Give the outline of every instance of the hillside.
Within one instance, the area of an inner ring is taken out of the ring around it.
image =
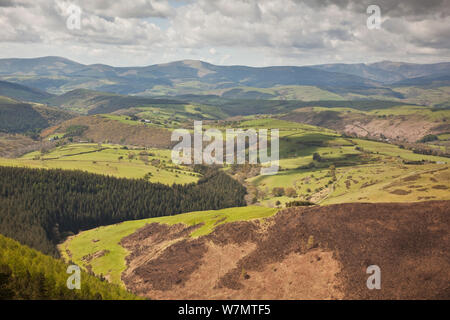
[[[29,137],[21,134],[10,134],[0,133],[0,157],[4,157],[9,158],[17,157],[27,152],[32,151],[28,148],[34,149],[38,142]]]
[[[166,216],[188,211],[217,209],[244,205],[245,188],[223,172],[209,168],[200,168],[196,171],[202,175],[198,182],[185,185],[175,184],[170,186],[149,182],[144,179],[123,179],[102,175],[97,175],[81,171],[35,169],[6,167],[0,166],[0,233],[19,241],[43,252],[57,256],[56,244],[66,237],[80,231],[114,223],[145,218]]]
[[[68,275],[66,272],[69,265],[35,250],[21,244],[0,234],[0,300],[12,299],[39,300],[53,299],[64,300],[97,300],[101,299],[110,300],[125,299],[123,300],[138,299],[137,297],[116,285],[101,280],[86,272],[82,271],[81,276],[82,284],[80,290],[69,290],[66,283]]]
[[[421,89],[433,91],[433,96],[437,95],[436,88],[449,86],[450,63],[419,64],[385,61],[367,64],[331,64],[308,66],[274,66],[270,67],[222,66],[196,60],[185,60],[140,67],[116,67],[100,64],[84,65],[59,57],[43,57],[34,59],[0,59],[0,79],[14,83],[17,89],[7,89],[13,98],[35,101],[49,101],[53,104],[85,113],[103,113],[117,110],[129,105],[134,106],[151,102],[124,96],[129,95],[139,96],[172,97],[183,95],[216,95],[223,98],[234,99],[259,99],[312,101],[323,100],[361,100],[372,99],[401,101],[405,103],[412,102],[401,93],[404,86],[415,86]],[[123,95],[121,97],[84,91],[84,89]],[[61,97],[53,97],[48,93],[65,95]],[[445,100],[441,94],[434,100]]]
[[[433,108],[420,106],[397,105],[389,108],[374,108],[370,110],[359,110],[351,108],[334,108],[312,107],[300,108],[280,117],[283,119],[319,126],[362,137],[372,137],[411,142],[415,142],[429,134],[440,134],[450,131],[449,120],[450,122],[450,112],[447,110],[441,110]]]
[[[0,59],[0,75],[3,79],[35,87],[50,92],[59,94],[82,88],[124,94],[139,94],[168,95],[191,93],[197,93],[213,89],[229,88],[242,86],[264,88],[282,85],[316,86],[322,89],[334,91],[361,92],[367,89],[382,88],[379,82],[353,75],[344,73],[324,71],[316,68],[291,66],[283,67],[267,67],[261,68],[241,66],[219,66],[196,60],[186,60],[142,67],[127,67],[117,68],[101,64],[89,65],[84,65],[65,59],[57,57],[45,57],[34,59],[23,59],[23,64],[29,68],[18,65],[20,59]]]
[[[89,114],[110,113],[122,109],[152,104],[179,104],[181,102],[164,99],[156,99],[126,96],[104,92],[100,92],[84,89],[76,89],[61,95],[48,99],[49,104],[58,106],[62,108],[84,114]]]
[[[45,101],[53,96],[52,95],[44,91],[35,88],[29,87],[20,84],[4,81],[0,81],[0,96],[3,96],[11,98],[22,101],[41,102]]]
[[[79,127],[80,132],[74,132],[73,139],[84,141],[104,143],[109,143],[161,148],[168,148],[174,144],[171,141],[171,133],[168,129],[146,125],[142,123],[130,124],[98,115],[99,116],[83,116],[74,118],[64,122],[45,131],[45,136],[59,134],[63,136],[68,133],[71,135],[70,131]]]
[[[132,221],[127,221],[118,225],[111,225],[96,229],[88,230],[77,235],[60,244],[58,248],[62,257],[67,261],[71,259],[87,270],[92,270],[95,274],[103,273],[112,283],[123,284],[121,276],[127,267],[126,262],[126,258],[131,252],[121,245],[121,240],[149,224],[156,222],[173,227],[175,233],[179,231],[183,236],[187,236],[197,237],[209,234],[220,225],[237,221],[242,221],[269,217],[276,213],[277,209],[268,208],[253,206],[216,210],[212,210],[193,212],[171,216]],[[147,248],[150,250],[158,250],[162,247],[157,243],[154,248]],[[100,256],[97,252],[103,252],[106,253]],[[179,224],[185,224],[184,228]],[[166,230],[171,233],[168,227]],[[93,236],[96,241],[93,241]]]
[[[169,185],[196,183],[201,174],[194,172],[193,168],[171,164],[171,150],[163,149],[129,148],[121,145],[94,143],[74,143],[51,148],[41,148],[40,150],[27,153],[19,158],[7,159],[0,158],[0,165],[36,168],[48,168],[70,170],[80,170],[98,174],[114,176],[119,178],[140,179]],[[14,153],[8,146],[18,149],[25,147],[28,140],[23,141],[17,136],[0,137],[0,151]],[[58,138],[55,142],[61,141]]]
[[[408,86],[420,86],[428,88],[432,88],[448,86],[450,85],[450,76],[449,72],[444,72],[442,71],[435,74],[419,77],[402,80],[394,83],[393,82],[393,86],[399,86],[397,87]]]
[[[15,74],[44,75],[50,76],[51,75],[59,75],[72,72],[81,69],[83,65],[61,57],[49,56],[45,57],[24,59],[18,58],[0,59],[0,74],[7,75]]]
[[[122,252],[119,256],[112,256],[112,244],[118,243],[129,252],[126,258],[126,270],[122,273],[121,280],[133,292],[154,299],[449,299],[450,256],[447,249],[450,244],[448,234],[450,223],[448,212],[449,201],[413,203],[344,204],[321,207],[295,208],[284,210],[273,216],[268,215],[254,216],[252,220],[223,223],[206,232],[201,232],[203,218],[197,215],[195,220],[187,220],[190,214],[179,215],[170,220],[160,219],[143,220],[140,224],[141,228],[137,230],[137,225],[116,225],[88,231],[67,241],[61,248],[79,259],[84,255],[95,270],[104,270],[107,262],[113,259],[123,259],[123,249],[116,248],[114,252]],[[368,290],[366,286],[366,268],[370,265],[378,265],[381,269],[381,290]],[[229,213],[216,212],[217,219],[238,213],[240,209],[229,209]]]
[[[39,132],[43,129],[74,117],[72,113],[61,110],[56,108],[50,107],[44,105],[27,103],[22,102],[8,98],[0,97],[0,132],[9,133]]]
[[[420,64],[409,63],[389,61],[379,61],[381,62],[362,64],[328,64],[311,66],[320,70],[344,73],[358,76],[377,81],[387,84],[415,78],[423,77],[438,73],[450,73],[450,63]]]

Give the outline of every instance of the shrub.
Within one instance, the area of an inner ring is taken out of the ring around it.
[[[276,197],[279,197],[284,195],[285,193],[285,189],[282,187],[274,187],[272,190],[272,195]]]
[[[322,161],[322,159],[319,153],[315,152],[313,155],[313,160],[318,162]]]
[[[285,192],[286,196],[294,198],[295,197],[297,197],[297,193],[295,189],[291,187],[287,188],[286,188]]]
[[[303,206],[309,206],[316,205],[312,202],[308,201],[293,201],[285,204],[286,208],[290,207]]]

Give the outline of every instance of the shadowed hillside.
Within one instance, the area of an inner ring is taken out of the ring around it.
[[[74,114],[60,109],[46,106],[45,105],[20,102],[10,98],[0,96],[0,132],[13,133],[38,132],[43,129],[74,117]]]

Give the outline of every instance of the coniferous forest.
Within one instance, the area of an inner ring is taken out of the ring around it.
[[[195,169],[204,176],[195,184],[166,186],[158,183],[151,183],[144,180],[123,179],[77,171],[0,167],[0,233],[47,254],[58,256],[56,245],[67,236],[88,229],[129,220],[171,215],[185,212],[217,209],[245,205],[246,188],[224,173],[214,168],[199,167]]]
[[[91,300],[108,299],[137,299],[139,298],[118,286],[101,280],[94,276],[82,271],[80,277],[83,284],[79,290],[71,290],[67,288],[66,281],[69,275],[66,273],[67,265],[62,261],[41,253],[35,250],[21,244],[14,240],[7,238],[0,234],[0,300],[7,299],[87,299]]]

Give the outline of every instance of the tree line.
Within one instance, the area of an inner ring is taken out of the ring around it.
[[[124,221],[171,215],[192,211],[210,210],[245,205],[246,188],[217,168],[196,166],[195,170],[203,175],[197,183],[182,185],[176,184],[169,186],[158,183],[151,183],[141,179],[130,179],[118,178],[77,171],[0,167],[0,233],[17,240],[22,243],[48,254],[58,256],[56,245],[67,236],[80,231]]]

